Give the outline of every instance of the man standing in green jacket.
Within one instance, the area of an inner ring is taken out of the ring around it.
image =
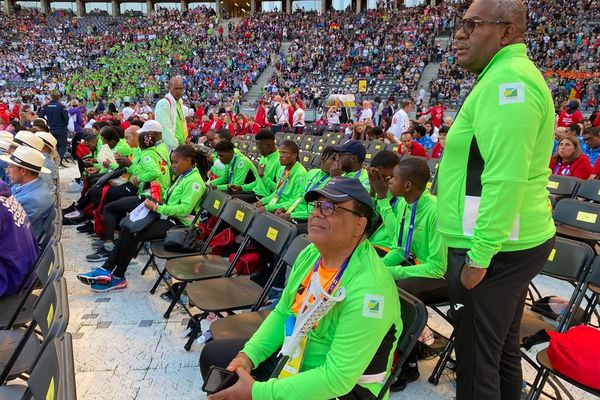
[[[554,107],[550,92],[540,72],[528,58],[524,40],[527,10],[521,0],[475,0],[468,9],[456,33],[458,64],[477,75],[476,84],[464,102],[447,136],[444,154],[439,166],[438,193],[438,226],[443,240],[448,247],[448,281],[456,335],[457,375],[457,399],[513,400],[520,398],[522,375],[519,347],[519,328],[528,286],[533,277],[541,271],[553,246],[555,230],[548,201],[548,157],[553,147]]]
[[[303,195],[304,180],[307,172],[299,161],[299,149],[295,141],[287,140],[280,145],[279,152],[279,160],[281,165],[277,172],[278,180],[274,190],[271,194],[264,197],[259,201],[254,204],[259,210],[264,211],[273,212],[278,209],[285,210],[295,202],[297,198]]]
[[[322,400],[338,398],[349,399],[366,399],[378,395],[391,367],[394,349],[402,329],[398,293],[393,279],[366,238],[366,230],[373,215],[373,205],[368,193],[358,180],[339,177],[332,179],[324,188],[308,192],[304,197],[314,209],[309,220],[308,237],[311,244],[297,256],[281,300],[253,336],[249,339],[216,340],[205,345],[200,358],[200,368],[205,379],[210,365],[225,366],[239,375],[239,381],[232,387],[210,396],[214,400],[235,400],[246,399],[277,400],[300,399]],[[298,350],[277,378],[268,379],[274,368],[273,360],[284,341],[286,326],[293,327],[315,304],[313,295],[323,298],[316,290],[327,293],[336,300],[329,300],[334,304],[300,342]]]

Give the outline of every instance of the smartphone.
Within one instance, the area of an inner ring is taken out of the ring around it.
[[[213,394],[219,392],[232,386],[238,381],[238,376],[235,372],[231,372],[223,368],[215,366],[211,366],[208,373],[207,377],[201,389],[208,394]]]

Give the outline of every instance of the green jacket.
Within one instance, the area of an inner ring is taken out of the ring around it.
[[[541,74],[527,56],[525,44],[514,44],[500,50],[477,78],[477,83],[465,101],[448,134],[443,157],[438,168],[438,216],[439,230],[448,247],[469,249],[468,255],[476,264],[487,267],[495,254],[502,251],[514,251],[532,248],[550,239],[555,233],[546,187],[550,173],[548,166],[548,156],[553,148],[555,111],[551,94]]]
[[[398,229],[396,216],[399,208],[399,199],[394,197],[388,192],[387,198],[383,199],[377,199],[375,200],[377,214],[381,217],[382,222],[378,229],[369,237],[369,241],[375,246],[387,249],[393,248],[395,239],[397,239],[396,234],[397,229]]]
[[[169,168],[171,164],[170,159],[170,153],[168,149],[165,144],[161,141],[160,141],[155,144],[155,147],[161,158],[165,160],[165,161],[169,166]]]
[[[279,159],[279,151],[275,151],[267,156],[261,156],[258,163],[259,166],[264,165],[263,176],[262,178],[258,179],[251,183],[241,185],[243,191],[253,191],[257,196],[262,197],[270,195],[275,189],[279,175],[277,175],[280,166]]]
[[[157,212],[160,214],[178,218],[183,224],[188,225],[192,224],[186,218],[198,204],[200,200],[203,196],[206,190],[206,186],[197,168],[192,168],[192,170],[185,174],[179,176],[167,191],[163,200],[164,204],[158,206]]]
[[[302,191],[304,186],[304,182],[307,171],[299,162],[296,162],[291,169],[287,179],[284,180],[285,166],[281,166],[277,172],[278,180],[275,191],[260,200],[265,207],[266,211],[272,212],[278,209],[282,209],[286,210],[298,197],[302,195]]]
[[[405,260],[404,247],[407,241],[411,215],[414,204],[408,204],[404,198],[398,198],[398,211],[395,223],[394,241],[392,249],[383,259],[384,264],[390,271],[396,280],[419,277],[436,279],[444,276],[447,266],[447,249],[443,244],[437,229],[436,200],[427,189],[421,196],[417,203],[414,228],[410,251],[419,263],[413,266],[401,266],[400,264]],[[400,235],[400,229],[403,217],[405,222],[402,234],[402,247],[398,246]]]
[[[360,170],[352,172],[348,172],[343,174],[344,177],[353,178],[359,179],[367,191],[368,192],[370,192],[370,184],[367,171],[363,168],[360,169]]]
[[[340,282],[340,287],[345,287],[347,297],[331,309],[319,322],[317,328],[309,332],[301,372],[285,379],[271,379],[266,382],[254,382],[252,389],[252,398],[261,400],[274,399],[280,400],[297,399],[332,399],[350,392],[373,359],[385,335],[395,328],[394,349],[402,329],[398,292],[393,278],[383,266],[375,251],[368,241],[364,240],[356,249]],[[286,319],[292,314],[291,307],[300,284],[312,270],[319,257],[318,249],[311,243],[297,258],[279,303],[242,350],[256,366],[279,349],[283,342]],[[381,382],[362,385],[376,395],[380,391]],[[385,355],[389,372],[393,356],[393,351]]]
[[[226,169],[226,166],[220,162],[218,158],[218,154],[215,150],[215,152],[213,152],[211,156],[212,158],[213,164],[211,168],[211,172],[217,177],[221,177]],[[237,148],[235,148],[234,151],[235,154],[242,154],[240,150]]]
[[[304,196],[308,191],[322,188],[328,183],[331,178],[326,172],[324,172],[319,168],[309,170],[305,177],[305,183],[302,194],[286,209],[292,219],[303,221],[308,219],[310,215],[308,211],[308,205],[304,198]],[[295,207],[290,211],[291,207]]]
[[[225,165],[224,172],[222,175],[210,181],[210,184],[216,186],[218,190],[224,191],[228,190],[228,185],[234,185],[241,186],[246,183],[248,173],[253,173],[255,181],[256,180],[260,179],[255,166],[249,158],[242,154],[235,154],[229,164]]]
[[[145,183],[149,183],[155,180],[161,185],[161,194],[165,194],[171,184],[170,171],[167,165],[162,165],[164,161],[156,148],[153,147],[142,150],[138,148],[133,149],[133,164],[127,169],[131,176],[137,176],[139,183],[140,181],[138,194],[145,193],[144,186]]]

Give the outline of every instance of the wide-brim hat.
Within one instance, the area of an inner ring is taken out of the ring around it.
[[[45,145],[46,145],[52,149],[56,149],[57,147],[57,140],[51,133],[47,132],[39,132],[35,135],[42,139]]]
[[[40,151],[44,148],[45,144],[42,139],[31,132],[22,130],[17,133],[14,137],[12,143],[21,146],[27,146],[36,150]]]
[[[33,148],[26,146],[20,146],[10,155],[1,155],[0,160],[4,161],[10,164],[27,169],[34,172],[41,173],[50,173],[50,170],[43,166],[45,159],[44,155],[39,151]]]

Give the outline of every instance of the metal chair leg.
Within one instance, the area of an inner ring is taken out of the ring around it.
[[[195,318],[195,316],[192,316],[191,321],[193,325],[192,331],[190,333],[189,338],[184,347],[186,351],[190,351],[191,347],[193,343],[202,333],[201,325],[201,321],[208,316],[208,312],[202,312],[204,313],[198,314],[198,318]]]
[[[173,299],[164,315],[163,315],[165,319],[169,318],[172,311],[177,303],[178,302],[180,301],[180,297],[184,290],[187,285],[187,282],[179,282],[180,285],[177,289],[173,289],[173,286],[169,287],[169,289],[173,295]]]
[[[159,274],[159,275],[153,286],[150,291],[151,294],[154,294],[160,283],[163,280],[166,273],[166,266]]]
[[[450,359],[454,346],[455,336],[454,331],[449,339],[448,343],[440,355],[437,363],[433,370],[431,375],[428,380],[428,381],[434,385],[437,385],[442,374],[447,364]]]
[[[153,261],[154,259],[154,254],[150,255],[149,259],[142,270],[141,271],[141,275],[144,275],[147,269]]]

